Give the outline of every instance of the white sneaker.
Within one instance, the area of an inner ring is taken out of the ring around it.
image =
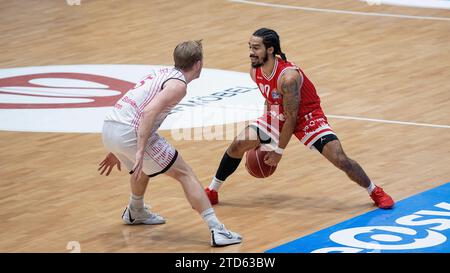
[[[123,213],[122,218],[125,224],[133,225],[140,224],[152,225],[159,224],[163,224],[166,222],[164,218],[158,214],[154,213],[151,212],[146,205],[143,209],[135,210],[137,209],[132,209],[128,206],[127,206]]]
[[[242,239],[242,237],[240,234],[227,230],[223,224],[222,225],[216,228],[211,229],[211,245],[214,246],[224,246],[228,245],[241,243]]]

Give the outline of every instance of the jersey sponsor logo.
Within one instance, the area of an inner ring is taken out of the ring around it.
[[[49,66],[0,69],[0,130],[50,132],[101,132],[104,118],[106,114],[125,93],[148,75],[154,74],[156,70],[169,68],[168,66],[146,65],[71,65],[67,66]],[[201,77],[188,85],[187,96],[173,109],[160,128],[164,130],[182,128],[194,128],[234,123],[254,119],[261,115],[263,110],[264,98],[254,90],[257,88],[248,73],[211,69],[204,68]]]
[[[272,94],[272,99],[276,100],[280,98],[281,98],[281,94],[276,90],[273,90],[271,96]]]
[[[406,252],[410,253],[441,252],[450,253],[450,182],[441,186],[398,202],[392,210],[386,210],[378,209],[309,235],[270,250],[267,252],[282,252],[321,253],[338,252],[349,253],[372,252],[393,252],[397,253]]]

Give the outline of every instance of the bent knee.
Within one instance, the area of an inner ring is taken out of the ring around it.
[[[246,140],[234,140],[233,142],[228,149],[228,154],[231,155],[240,155],[253,148],[257,147],[259,144],[258,142]]]
[[[189,165],[185,164],[180,164],[182,165],[174,166],[170,171],[170,175],[179,181],[181,180],[185,180],[189,178],[194,176],[193,171]]]

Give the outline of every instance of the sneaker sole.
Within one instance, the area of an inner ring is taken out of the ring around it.
[[[211,244],[214,247],[222,247],[230,245],[238,244],[242,242],[242,240],[236,240],[236,241],[225,243],[227,244],[218,244],[215,242]]]
[[[132,223],[128,221],[123,220],[124,224],[129,225],[159,225],[167,223],[165,221],[163,222],[154,222],[150,223],[140,222],[134,222]]]

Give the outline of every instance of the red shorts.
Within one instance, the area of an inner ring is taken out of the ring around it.
[[[327,119],[323,111],[319,108],[303,116],[298,118],[298,124],[294,131],[294,135],[306,146],[311,149],[314,149],[313,144],[322,137],[329,134],[335,135],[331,127],[328,123]],[[282,127],[284,123],[284,116],[273,111],[265,114],[252,123],[252,124],[272,138],[272,143],[269,145],[277,145]]]

